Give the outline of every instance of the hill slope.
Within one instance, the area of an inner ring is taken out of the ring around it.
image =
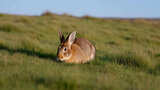
[[[105,19],[97,18],[86,16],[79,18],[67,15],[63,15],[47,14],[47,13],[40,16],[24,16],[12,15],[0,14],[0,81],[0,86],[1,90],[5,89],[6,90],[16,89],[17,90],[49,90],[58,89],[63,90],[63,89],[67,90],[90,89],[101,90],[105,89],[112,90],[158,90],[160,87],[160,44],[160,20],[144,19]],[[77,31],[78,33],[77,37],[84,37],[90,40],[96,47],[97,51],[96,55],[96,59],[92,62],[85,64],[78,65],[76,64],[71,64],[61,63],[55,62],[57,48],[59,43],[59,39],[57,33],[60,28],[65,34],[72,31]]]

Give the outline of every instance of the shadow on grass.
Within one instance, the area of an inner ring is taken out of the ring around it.
[[[156,67],[149,69],[147,72],[150,74],[158,76],[157,75],[159,76],[160,74],[160,64],[158,64],[156,65],[154,66]]]
[[[12,54],[15,53],[21,53],[26,54],[30,56],[36,56],[40,58],[47,59],[49,59],[53,61],[56,61],[56,55],[54,54],[49,54],[38,52],[33,50],[33,51],[21,48],[17,49],[12,49],[8,47],[1,45],[0,46],[0,50],[5,50]]]
[[[160,57],[160,54],[156,54],[155,57]]]

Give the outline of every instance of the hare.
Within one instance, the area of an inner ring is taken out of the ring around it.
[[[65,40],[64,34],[63,36],[62,32],[59,31],[60,44],[58,48],[57,55],[57,59],[60,61],[68,63],[85,63],[94,59],[95,57],[96,50],[94,46],[86,39],[82,38],[76,38],[76,31],[73,32],[69,34],[67,38]]]

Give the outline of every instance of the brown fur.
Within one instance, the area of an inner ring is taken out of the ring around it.
[[[94,59],[95,55],[95,48],[87,39],[81,38],[75,38],[75,36],[76,32],[72,32],[68,37],[66,40],[62,40],[61,36],[62,37],[65,37],[61,35],[60,35],[61,44],[59,46],[58,53],[57,51],[57,56],[60,61],[63,61],[67,63],[84,63]],[[65,59],[65,60],[62,59],[66,58]],[[66,47],[66,52],[65,50]],[[59,33],[61,34],[61,32]],[[70,56],[67,56],[68,55]]]

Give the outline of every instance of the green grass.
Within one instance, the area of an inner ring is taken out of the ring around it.
[[[159,90],[160,86],[160,24],[160,20],[156,19],[129,19],[99,18],[87,16],[81,17],[76,17],[66,14],[62,15],[58,15],[47,12],[39,16],[26,16],[14,15],[0,14],[0,90],[5,90],[57,90],[55,89],[62,90],[113,90]],[[64,63],[56,62],[56,53],[58,45],[59,45],[58,30],[62,30],[65,34],[65,35],[69,32],[76,31],[78,32],[77,37],[83,37],[89,39],[96,47],[97,51],[95,60],[91,62],[84,64],[68,64]]]

